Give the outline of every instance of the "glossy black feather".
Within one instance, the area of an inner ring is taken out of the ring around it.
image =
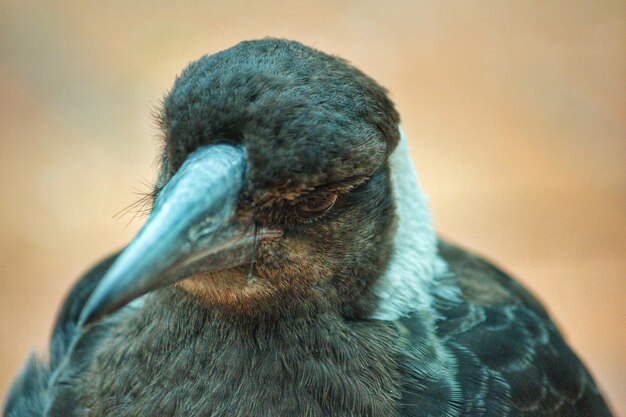
[[[441,284],[455,287],[460,290],[458,299],[440,298],[436,304],[439,317],[435,322],[437,338],[444,350],[449,353],[455,371],[451,377],[454,381],[460,395],[458,415],[469,416],[564,417],[611,416],[593,380],[580,361],[566,344],[542,307],[529,293],[503,273],[488,263],[449,244],[441,242],[439,247],[441,256],[447,261],[450,273]],[[430,399],[404,409],[407,416],[418,416],[438,415],[428,411]],[[424,337],[414,330],[411,341],[416,345]],[[402,321],[412,323],[420,318],[413,317]],[[415,393],[414,389],[405,394],[405,400]]]

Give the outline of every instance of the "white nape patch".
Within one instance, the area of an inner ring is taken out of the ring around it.
[[[408,150],[407,141],[403,131],[399,128],[401,138],[399,144],[390,156],[392,190],[396,211],[396,228],[394,240],[394,248],[386,271],[375,286],[374,291],[380,299],[380,303],[376,311],[372,314],[371,318],[381,320],[396,320],[418,310],[429,309],[433,301],[431,291],[436,277],[446,273],[447,265],[437,254],[437,240],[426,198],[419,185]]]

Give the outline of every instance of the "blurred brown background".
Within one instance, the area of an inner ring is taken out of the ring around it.
[[[445,236],[488,256],[523,281],[544,301],[577,352],[591,368],[616,410],[626,410],[626,259],[626,3],[622,1],[452,1],[430,0],[364,1],[197,1],[182,3],[161,1],[47,2],[1,0],[0,7],[0,184],[3,196],[0,211],[0,396],[4,397],[9,381],[33,347],[43,351],[57,306],[76,277],[98,259],[127,242],[143,221],[128,215],[116,220],[113,216],[136,200],[136,191],[146,191],[155,174],[154,161],[159,143],[149,112],[189,60],[228,47],[241,40],[269,36],[291,38],[344,57],[388,87],[401,112],[421,181],[430,197],[438,230]]]

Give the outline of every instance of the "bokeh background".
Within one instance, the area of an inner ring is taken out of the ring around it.
[[[0,0],[0,282],[0,396],[4,398],[10,379],[33,348],[44,350],[56,308],[73,281],[95,261],[127,242],[144,220],[130,215],[113,216],[134,202],[154,179],[159,137],[150,114],[175,77],[190,60],[228,47],[241,40],[269,36],[292,38],[331,53],[345,57],[388,88],[401,113],[421,182],[429,195],[438,231],[444,236],[489,257],[528,285],[546,304],[570,342],[591,369],[616,410],[626,410],[626,17],[624,0],[502,1],[427,0],[349,1],[105,1],[101,2]]]

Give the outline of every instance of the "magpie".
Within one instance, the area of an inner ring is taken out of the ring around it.
[[[541,304],[524,288],[485,260],[436,237],[425,198],[417,182],[398,115],[384,88],[346,61],[292,41],[270,38],[244,42],[191,63],[178,77],[164,99],[158,122],[164,138],[159,175],[151,195],[151,211],[142,229],[124,249],[99,263],[76,283],[59,311],[46,359],[32,356],[12,385],[5,404],[5,416],[218,416],[222,417],[447,416],[611,416],[591,375],[564,341]]]

